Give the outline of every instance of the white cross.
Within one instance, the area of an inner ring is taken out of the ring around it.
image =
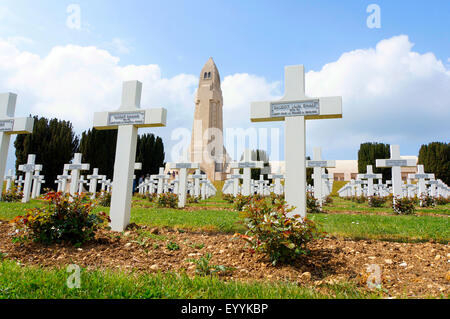
[[[239,174],[239,169],[233,169],[233,174],[230,174],[226,177],[229,179],[233,181],[233,196],[236,198],[239,192],[239,185],[240,179],[244,177],[243,175]]]
[[[283,192],[283,188],[281,183],[281,179],[284,179],[284,175],[278,173],[276,174],[267,175],[269,176],[267,177],[275,181],[274,184],[274,193],[277,195],[281,195]]]
[[[400,155],[400,150],[399,145],[390,145],[390,159],[376,159],[376,167],[392,167],[392,185],[394,198],[394,202],[396,197],[402,198],[403,194],[402,193],[402,184],[401,171],[401,167],[410,167],[416,165],[416,160],[412,159],[402,159]]]
[[[321,147],[317,147],[313,149],[313,160],[308,160],[306,163],[306,167],[313,168],[314,190],[314,196],[318,201],[322,207],[324,194],[323,194],[322,168],[331,168],[336,166],[335,161],[333,160],[322,160],[321,151]]]
[[[99,170],[98,168],[94,168],[93,170],[93,174],[92,175],[88,175],[87,178],[89,181],[89,193],[91,193],[91,199],[95,199],[96,195],[97,186],[98,180],[102,179],[105,176],[103,175],[99,175]]]
[[[428,174],[424,172],[424,165],[417,165],[418,170],[417,174],[408,174],[408,178],[411,179],[417,179],[418,181],[418,195],[419,197],[426,193],[426,188],[425,179],[432,179],[436,178],[434,174]]]
[[[194,179],[194,195],[195,197],[199,197],[200,195],[200,180],[207,177],[207,175],[205,174],[201,174],[200,168],[195,171],[195,174],[188,176],[192,179]]]
[[[25,203],[29,202],[30,198],[30,192],[32,184],[32,174],[36,171],[41,171],[42,169],[42,165],[35,164],[35,161],[36,155],[32,154],[29,154],[28,157],[27,164],[21,165],[19,166],[18,170],[21,171],[25,173],[25,180],[24,185],[22,202]]]
[[[258,194],[260,195],[264,195],[264,187],[267,183],[268,185],[268,181],[264,180],[264,175],[260,175],[260,179],[254,183],[258,184]]]
[[[382,174],[374,174],[372,165],[367,165],[366,170],[366,174],[358,174],[357,177],[359,179],[367,179],[368,181],[368,195],[369,197],[374,195],[373,179],[378,179],[378,180],[382,179]]]
[[[85,180],[84,176],[80,176],[80,178],[78,182],[78,192],[79,194],[83,193],[83,185],[88,183],[88,180]]]
[[[167,110],[163,108],[141,109],[140,107],[142,88],[142,83],[138,81],[128,81],[123,83],[121,107],[115,112],[102,112],[94,114],[94,128],[99,129],[118,129],[113,181],[114,183],[111,201],[111,208],[110,213],[112,230],[117,231],[122,231],[126,228],[130,221],[132,189],[133,182],[132,180],[136,155],[136,151],[138,128],[147,127],[160,127],[166,125]]]
[[[305,74],[303,65],[285,67],[285,95],[281,100],[273,102],[256,102],[251,104],[251,122],[266,121],[285,121],[285,194],[287,203],[296,209],[288,215],[294,215],[299,214],[303,219],[306,215],[306,160],[305,156],[306,150],[305,121],[311,119],[336,118],[342,118],[342,97],[309,98],[305,96]]]
[[[40,193],[40,191],[38,195],[38,187],[40,189],[40,187],[44,178],[45,177],[40,175],[40,170],[36,170],[35,173],[32,178],[33,178],[33,182],[31,198],[34,199],[38,197]]]
[[[36,178],[34,182],[37,186],[36,185],[35,197],[33,198],[39,198],[40,196],[41,190],[41,186],[44,182],[45,184],[44,176],[40,175]]]
[[[153,175],[151,176],[155,179],[158,179],[157,189],[157,193],[158,195],[164,193],[164,187],[165,181],[169,179],[170,177],[170,175],[168,175],[164,174],[164,169],[165,168],[161,167],[159,169],[159,174],[157,175]]]
[[[71,179],[71,175],[68,175],[68,170],[64,169],[63,171],[63,175],[59,175],[58,174],[57,179],[61,181],[60,185],[59,183],[58,186],[58,191],[60,191],[64,194],[66,191],[66,189],[67,181]]]
[[[199,163],[181,162],[176,163],[168,163],[168,169],[177,169],[179,173],[178,174],[178,179],[176,189],[177,187],[176,193],[174,189],[175,194],[179,195],[178,200],[178,208],[184,208],[186,203],[187,183],[188,169],[199,169]]]
[[[80,175],[80,171],[85,170],[89,170],[90,166],[91,165],[87,164],[81,163],[82,159],[82,154],[80,153],[75,153],[74,155],[74,159],[72,160],[72,164],[65,164],[64,166],[64,170],[71,171],[70,193],[73,197],[77,193],[79,189],[79,185],[78,184]]]
[[[9,168],[8,173],[5,177],[6,179],[6,191],[9,191],[11,189],[11,185],[14,185],[15,179],[16,181],[17,176],[13,174],[13,170]]]
[[[251,150],[247,148],[244,152],[243,162],[233,162],[230,167],[234,169],[243,169],[243,176],[242,195],[247,196],[251,195],[251,169],[254,168],[263,168],[264,166],[264,162],[260,161],[252,161],[251,158]]]
[[[22,186],[24,183],[23,176],[19,176],[19,177],[15,182],[18,186],[18,191],[21,191],[22,190]]]
[[[25,118],[14,118],[17,96],[15,93],[5,93],[0,95],[0,195],[3,190],[3,184],[10,141],[12,134],[30,134],[33,130],[34,121],[31,117]]]

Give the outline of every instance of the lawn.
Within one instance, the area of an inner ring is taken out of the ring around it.
[[[80,283],[80,289],[69,289],[66,283],[70,274],[64,269],[47,269],[31,266],[20,266],[9,260],[0,261],[0,299],[95,299],[212,299],[304,299],[337,298],[342,299],[349,298],[353,299],[364,298],[380,298],[381,296],[377,291],[371,292],[364,291],[351,284],[336,284],[327,286],[326,292],[319,292],[313,288],[301,287],[294,283],[269,283],[255,282],[243,283],[234,281],[226,282],[216,277],[208,276],[204,277],[198,276],[191,278],[186,275],[170,273],[164,274],[133,274],[116,271],[93,271],[81,270]]]
[[[450,205],[417,210],[428,214],[413,216],[395,216],[388,207],[380,208],[369,208],[367,203],[360,204],[334,197],[332,205],[325,208],[325,210],[339,212],[330,214],[308,214],[310,218],[319,223],[320,229],[334,236],[356,239],[372,239],[411,242],[432,240],[444,243],[450,242],[450,221],[448,216],[432,216],[435,214],[450,215]],[[189,210],[184,210],[164,208],[158,208],[147,200],[134,197],[131,218],[131,222],[156,226],[164,226],[189,230],[196,230],[228,233],[241,232],[245,231],[238,213],[232,210],[232,205],[223,200],[216,197],[196,204],[189,204]],[[0,202],[0,219],[8,220],[24,213],[24,209],[43,206],[44,202],[34,200],[27,204]],[[109,212],[109,208],[100,207],[96,209]],[[357,212],[365,212],[365,214],[357,214]],[[349,214],[344,212],[354,212]]]

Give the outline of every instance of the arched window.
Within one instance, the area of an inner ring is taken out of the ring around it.
[[[208,72],[208,78],[211,78],[211,72]]]
[[[208,74],[206,71],[204,74],[204,79],[206,79]]]

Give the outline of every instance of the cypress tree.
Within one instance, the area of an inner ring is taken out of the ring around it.
[[[385,159],[390,158],[390,145],[381,143],[371,143],[369,142],[361,144],[358,153],[358,173],[366,173],[367,165],[372,165],[374,173],[381,173],[383,176],[383,180],[390,180],[392,175],[391,168],[380,168],[376,167],[376,159]]]
[[[424,165],[425,171],[428,173],[434,173],[436,179],[441,179],[445,184],[450,184],[450,144],[441,142],[433,142],[426,145],[422,145],[419,151],[418,158],[418,163]]]
[[[64,165],[68,163],[72,159],[74,154],[78,149],[79,139],[74,133],[72,125],[70,121],[63,121],[56,119],[49,120],[43,117],[34,116],[34,125],[32,134],[26,135],[18,135],[14,143],[16,159],[16,171],[19,165],[26,163],[29,154],[36,154],[36,164],[42,164],[43,168],[41,175],[45,176],[45,182],[42,187],[45,188],[56,189],[55,182],[57,175],[62,174]]]

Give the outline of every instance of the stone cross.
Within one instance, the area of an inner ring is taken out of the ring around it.
[[[6,191],[9,191],[14,183],[17,177],[17,176],[13,174],[13,170],[9,168],[8,173],[5,177],[6,181]]]
[[[85,170],[89,170],[90,166],[91,165],[87,164],[81,163],[82,159],[82,153],[75,153],[74,155],[74,159],[72,160],[72,164],[65,164],[64,166],[64,170],[71,171],[70,193],[73,197],[78,192],[79,188],[79,183],[78,185],[80,175],[80,171]]]
[[[392,167],[392,184],[394,199],[394,203],[396,197],[402,198],[403,194],[402,193],[402,184],[401,171],[401,167],[410,167],[416,165],[416,160],[412,159],[402,159],[400,155],[400,150],[399,145],[390,145],[390,159],[376,159],[376,167]]]
[[[374,192],[373,179],[378,179],[378,180],[382,179],[382,174],[374,174],[372,165],[367,165],[367,167],[366,174],[358,174],[357,177],[359,179],[367,179],[368,181],[368,187],[367,196],[370,197],[374,195]]]
[[[200,169],[197,169],[193,175],[190,175],[190,178],[194,179],[194,195],[195,197],[199,197],[200,195],[200,180],[204,178],[206,178],[207,175],[205,174],[201,174],[201,173]]]
[[[258,184],[258,194],[262,196],[264,195],[264,185],[269,183],[267,182],[269,181],[264,180],[264,175],[260,175],[260,179],[258,181],[254,181]]]
[[[168,180],[170,177],[170,175],[168,175],[164,174],[164,169],[165,168],[161,167],[159,169],[159,173],[158,175],[154,175],[152,176],[156,179],[158,179],[158,183],[157,192],[158,195],[164,193],[164,188],[165,180]]]
[[[179,173],[178,176],[178,185],[177,190],[179,195],[178,202],[178,207],[180,208],[184,208],[186,204],[187,182],[188,170],[191,169],[199,169],[199,163],[181,162],[177,162],[179,163],[169,163],[168,165],[169,169],[177,169]]]
[[[274,193],[277,195],[282,195],[283,191],[283,188],[281,183],[281,179],[284,179],[284,175],[278,173],[276,174],[267,175],[269,176],[267,177],[273,180],[274,180]]]
[[[15,182],[18,186],[18,191],[21,191],[22,190],[22,186],[24,183],[23,176],[19,176],[19,177]]]
[[[418,197],[423,196],[427,191],[425,180],[426,179],[434,179],[436,175],[432,174],[428,174],[424,172],[424,165],[417,165],[418,170],[417,174],[408,174],[408,178],[411,179],[417,179],[418,181]]]
[[[243,169],[243,176],[242,195],[247,196],[251,195],[251,169],[254,168],[261,168],[261,170],[264,166],[264,162],[260,161],[252,161],[251,158],[251,150],[247,148],[244,152],[243,162],[233,162],[230,167],[233,169]]]
[[[63,175],[59,175],[58,174],[57,179],[61,181],[61,183],[57,186],[59,187],[60,185],[60,190],[57,191],[61,191],[63,194],[66,193],[66,189],[67,181],[71,179],[71,175],[68,174],[68,170],[64,169],[63,171]]]
[[[32,182],[32,176],[35,171],[41,171],[42,169],[42,165],[36,164],[35,165],[35,161],[36,155],[32,154],[29,154],[28,157],[27,164],[21,165],[19,166],[18,170],[24,172],[25,174],[25,180],[24,185],[22,202],[25,203],[29,202],[30,198],[30,193]]]
[[[88,180],[85,180],[84,176],[81,176],[78,182],[78,192],[79,194],[83,193],[83,185],[88,183]]]
[[[35,178],[34,184],[35,182],[37,185],[35,194],[35,198],[39,198],[41,193],[41,186],[44,182],[45,184],[44,176],[40,175],[39,176],[36,180]]]
[[[141,109],[140,107],[142,87],[142,83],[138,81],[128,81],[123,83],[121,107],[115,112],[100,112],[94,114],[94,128],[99,129],[118,129],[113,181],[114,183],[111,201],[111,208],[110,213],[112,230],[117,231],[122,231],[126,228],[130,221],[132,189],[133,182],[132,180],[136,155],[137,138],[138,128],[147,127],[160,127],[166,125],[167,110],[163,108]]]
[[[240,179],[244,177],[243,175],[239,174],[239,169],[233,169],[233,174],[230,174],[226,177],[231,180],[232,180],[233,190],[233,196],[236,197],[239,193],[239,187]]]
[[[56,184],[57,184],[57,192],[61,192],[62,186],[62,182],[64,182],[60,179],[58,179],[53,182]]]
[[[313,149],[313,160],[308,160],[306,163],[306,167],[313,168],[314,174],[313,172],[314,186],[314,197],[318,200],[321,207],[323,203],[323,198],[324,196],[322,186],[323,183],[322,178],[322,168],[331,168],[336,166],[335,161],[333,160],[322,160],[321,150],[320,146]]]
[[[106,191],[106,186],[107,182],[106,175],[103,175],[101,179],[101,180],[98,181],[99,184],[101,184],[101,191],[102,193]]]
[[[29,134],[33,132],[34,119],[30,117],[26,118],[14,118],[17,96],[18,95],[11,93],[0,94],[0,195],[3,190],[3,183],[5,172],[8,153],[11,136],[13,134]]]
[[[300,215],[303,219],[306,215],[306,147],[305,121],[311,119],[338,118],[342,117],[342,97],[330,97],[308,98],[305,94],[305,74],[303,65],[296,66],[287,66],[285,69],[285,95],[280,101],[258,102],[251,103],[251,122],[268,121],[285,121],[285,194],[287,203],[296,208],[290,215]]]
[[[31,198],[34,199],[38,197],[38,188],[40,189],[42,182],[42,181],[44,178],[44,176],[40,175],[40,170],[35,170],[35,173],[32,178],[33,178],[33,182],[32,189]]]
[[[99,170],[98,168],[94,168],[93,170],[93,174],[91,175],[87,175],[87,179],[89,180],[89,193],[91,193],[91,199],[95,199],[96,195],[97,186],[98,180],[100,180],[105,176],[103,175],[99,175]]]

